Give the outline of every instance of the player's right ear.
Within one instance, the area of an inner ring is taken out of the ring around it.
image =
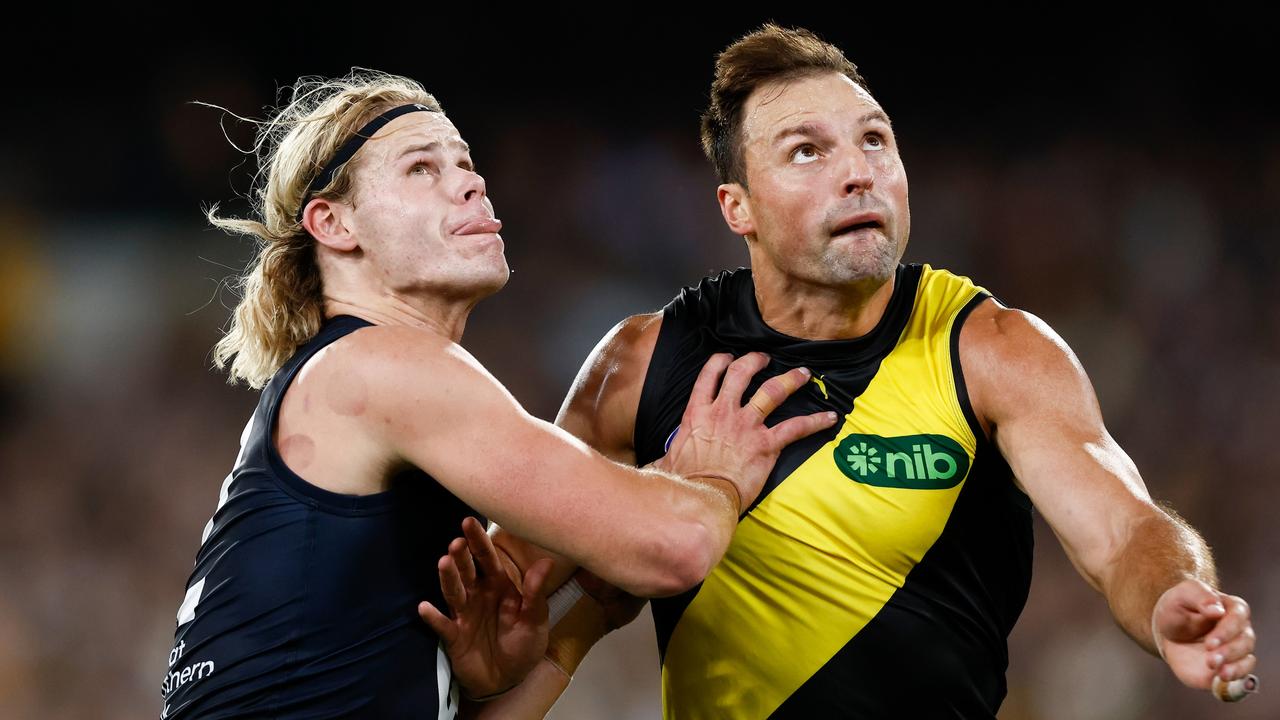
[[[304,210],[302,222],[308,233],[320,243],[336,251],[347,252],[355,249],[358,245],[345,220],[345,215],[349,208],[343,204],[321,198],[312,198]]]
[[[745,188],[737,183],[721,184],[717,190],[717,197],[722,213],[727,225],[734,234],[741,236],[749,236],[755,233],[754,221],[751,210],[750,197]]]

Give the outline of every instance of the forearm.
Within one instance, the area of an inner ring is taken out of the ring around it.
[[[666,537],[658,539],[664,545],[665,555],[657,560],[659,570],[668,575],[666,585],[644,593],[614,582],[618,587],[640,597],[659,597],[681,592],[703,580],[726,552],[736,531],[742,507],[742,500],[735,486],[729,480],[716,476],[676,476],[663,473],[669,481],[668,487],[675,490],[666,505],[665,516],[652,517],[647,521],[637,518],[643,533],[651,534],[664,527]]]
[[[636,469],[605,458],[560,430],[536,424],[530,432],[545,434],[546,444],[527,438],[516,444],[522,447],[552,446],[554,441],[568,440],[557,452],[541,455],[524,470],[524,482],[484,487],[459,483],[460,497],[513,534],[562,555],[637,596],[659,596],[677,593],[700,581],[726,550],[738,520],[739,496],[734,484],[710,472],[691,471],[685,476],[654,469]],[[501,468],[477,467],[468,471],[479,476],[507,472]]]
[[[1152,612],[1157,601],[1165,591],[1185,579],[1195,579],[1217,588],[1217,579],[1213,559],[1204,541],[1196,531],[1175,514],[1153,506],[1151,512],[1133,523],[1126,541],[1109,569],[1103,588],[1114,617],[1123,630],[1150,653],[1158,655],[1152,634]]]
[[[639,470],[617,466],[618,470],[632,475],[631,481],[643,485],[634,493],[615,495],[604,511],[610,514],[606,520],[593,520],[590,513],[568,509],[555,527],[527,528],[533,535],[530,542],[505,525],[490,533],[512,580],[517,583],[524,570],[539,558],[550,557],[554,563],[546,585],[555,589],[568,579],[579,564],[633,594],[644,597],[676,593],[701,580],[720,559],[731,541],[738,520],[739,500],[732,483],[715,477],[686,478],[649,468]],[[564,556],[545,548],[557,541]]]
[[[570,678],[545,657],[517,687],[497,699],[485,703],[463,702],[461,716],[470,720],[539,720],[545,716],[569,685]]]
[[[624,469],[635,476],[625,491],[616,492],[590,511],[567,513],[555,540],[577,550],[567,555],[598,576],[636,596],[657,597],[678,593],[702,580],[725,553],[736,528],[739,509],[737,494],[730,483],[715,477],[683,477],[655,470]],[[557,529],[529,527],[530,535],[557,531]]]

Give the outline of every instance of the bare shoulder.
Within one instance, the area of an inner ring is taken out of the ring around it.
[[[1042,411],[1053,406],[1074,412],[1086,405],[1096,411],[1096,401],[1091,384],[1080,362],[1065,340],[1038,316],[1021,310],[1007,308],[989,298],[974,309],[961,330],[959,349],[960,359],[971,401],[983,428],[990,434],[993,426],[1019,412]]]
[[[344,378],[360,378],[370,385],[393,391],[406,383],[425,382],[435,385],[465,381],[469,378],[491,380],[491,376],[478,361],[460,345],[431,331],[407,326],[379,326],[365,328],[346,336],[331,346],[330,371]]]
[[[1045,321],[1026,311],[1004,307],[993,299],[987,299],[973,310],[961,331],[961,352],[967,364],[970,359],[978,364],[993,365],[1009,370],[1021,365],[1028,368],[1039,363],[1068,360],[1075,362],[1075,357],[1067,344]]]
[[[663,313],[658,312],[632,316],[620,322],[605,335],[587,359],[574,386],[583,381],[595,381],[605,385],[611,383],[616,386],[637,375],[642,379],[654,350],[661,327]]]
[[[452,401],[464,398],[473,406],[491,397],[505,404],[510,401],[509,395],[470,353],[457,344],[435,333],[415,327],[378,325],[361,329],[336,341],[315,358],[315,375],[340,405],[359,409],[369,422],[401,424],[409,410],[417,418],[444,417],[443,413],[420,413],[423,406],[442,409]]]
[[[603,337],[583,364],[558,415],[557,423],[614,459],[627,460],[633,452],[632,441],[636,411],[647,370],[661,329],[662,312],[633,315],[619,323]]]
[[[383,490],[388,466],[397,462],[389,434],[399,429],[418,431],[425,429],[415,415],[433,419],[442,413],[414,413],[413,406],[439,409],[442,405],[433,385],[422,380],[448,378],[444,387],[465,386],[465,375],[479,375],[445,338],[411,328],[371,326],[341,337],[311,356],[284,394],[274,436],[282,458],[293,471],[311,483],[337,493],[364,494]]]

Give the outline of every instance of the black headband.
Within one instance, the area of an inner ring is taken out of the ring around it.
[[[301,222],[303,213],[313,194],[329,184],[337,170],[350,160],[363,144],[385,125],[404,114],[421,111],[436,112],[425,105],[415,103],[398,106],[383,113],[366,124],[342,145],[320,173],[309,185],[296,216],[296,221]]]

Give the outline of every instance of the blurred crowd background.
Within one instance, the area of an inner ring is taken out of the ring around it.
[[[0,179],[0,718],[156,718],[176,610],[201,536],[257,396],[211,369],[210,351],[236,299],[222,284],[251,258],[252,244],[207,228],[201,209],[219,201],[227,214],[243,215],[254,161],[235,149],[252,143],[253,126],[190,101],[205,101],[257,119],[300,74],[339,75],[358,65],[413,76],[435,93],[472,147],[504,228],[512,281],[474,313],[463,342],[534,414],[552,419],[582,359],[604,332],[625,315],[658,309],[682,286],[747,260],[742,243],[724,228],[714,201],[715,178],[698,145],[697,128],[717,51],[769,15],[698,25],[614,9],[628,20],[565,16],[477,21],[388,9],[361,22],[278,13],[217,34],[119,31],[51,45],[57,53],[13,58]],[[825,16],[773,15],[780,23],[806,25],[846,50],[894,120],[912,190],[913,231],[906,257],[970,276],[1008,303],[1043,316],[1074,347],[1094,381],[1110,430],[1136,461],[1154,498],[1169,502],[1203,533],[1216,552],[1224,587],[1253,603],[1264,693],[1232,708],[1183,687],[1114,626],[1103,600],[1078,577],[1040,517],[1031,599],[1010,641],[1009,693],[1002,720],[1280,717],[1280,653],[1280,532],[1277,528],[1280,410],[1280,122],[1275,61],[1258,23],[1242,17],[1181,28],[1100,29],[1088,18],[1011,19],[1018,31],[957,27],[928,32],[864,8]],[[658,718],[658,670],[648,614],[594,650],[554,718]],[[37,74],[40,58],[72,67]]]

